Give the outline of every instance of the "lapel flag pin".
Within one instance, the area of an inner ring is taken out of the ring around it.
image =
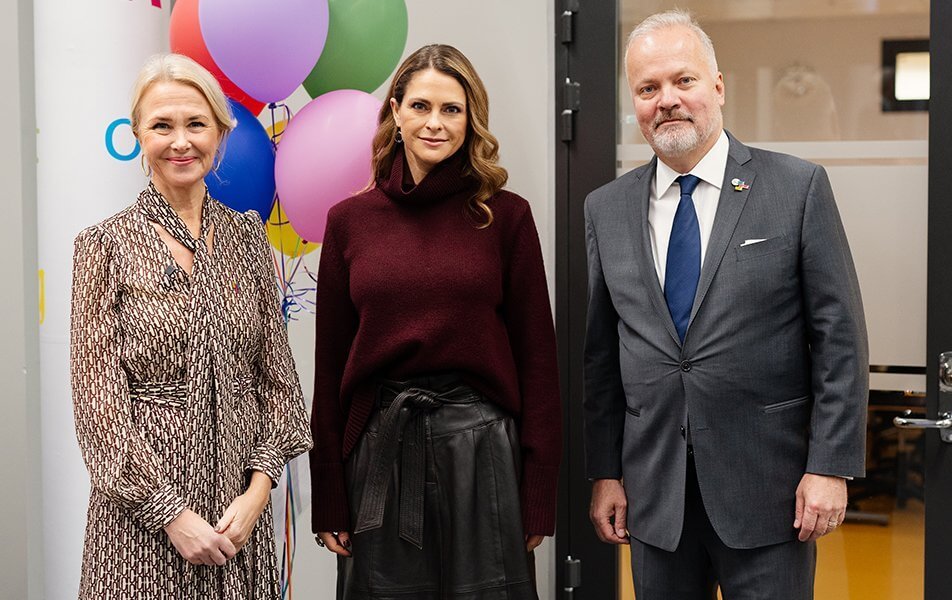
[[[745,190],[750,189],[750,186],[740,179],[735,178],[731,180],[731,185],[734,187],[735,191],[741,191]]]

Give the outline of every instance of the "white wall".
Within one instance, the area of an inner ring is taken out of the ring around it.
[[[43,274],[44,288],[40,330],[42,455],[45,597],[50,600],[69,600],[77,596],[88,494],[88,477],[76,443],[68,376],[69,310],[73,240],[78,231],[114,213],[133,202],[146,181],[137,163],[120,161],[111,156],[104,143],[107,126],[117,118],[127,117],[132,82],[147,56],[167,49],[169,8],[166,1],[161,8],[146,0],[90,0],[86,2],[64,2],[60,0],[34,0],[38,265]],[[127,153],[135,144],[127,127],[114,136],[119,150]]]
[[[0,421],[0,479],[5,484],[0,500],[0,576],[4,598],[37,599],[42,597],[41,521],[38,506],[40,498],[37,321],[35,178],[35,125],[33,101],[33,63],[32,0],[0,3],[0,81],[4,81],[4,93],[0,95],[0,114],[5,115],[8,125],[6,135],[0,137],[0,182],[4,182],[1,205],[4,211],[0,224],[0,278],[4,292],[0,296],[0,378],[3,383],[3,417]]]

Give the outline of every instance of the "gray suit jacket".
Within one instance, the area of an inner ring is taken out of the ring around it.
[[[747,147],[731,137],[725,178],[684,344],[679,341],[653,264],[647,218],[649,199],[657,159],[590,193],[585,205],[589,277],[588,326],[585,345],[585,432],[587,475],[591,478],[625,478],[630,534],[648,544],[671,551],[677,547],[683,523],[688,423],[701,492],[708,515],[720,538],[731,548],[754,548],[794,539],[795,490],[804,473],[859,477],[864,474],[865,429],[868,388],[868,344],[858,282],[829,181],[823,168],[793,157]],[[750,187],[739,192],[729,183],[737,177]],[[754,238],[767,241],[743,245]]]

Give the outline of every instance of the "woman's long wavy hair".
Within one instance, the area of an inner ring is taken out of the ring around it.
[[[458,152],[463,152],[466,159],[462,174],[474,177],[479,183],[479,188],[469,203],[469,210],[479,228],[489,227],[493,220],[493,212],[486,202],[504,186],[508,179],[508,172],[498,164],[499,143],[488,129],[489,113],[489,101],[484,85],[470,61],[457,49],[448,45],[434,44],[422,47],[409,56],[398,68],[392,80],[387,96],[401,105],[407,88],[415,73],[429,69],[434,69],[457,80],[465,91],[467,104],[467,129],[465,141]],[[397,128],[389,102],[384,102],[378,116],[378,127],[372,144],[372,170],[375,181],[389,177],[397,147],[396,138]]]

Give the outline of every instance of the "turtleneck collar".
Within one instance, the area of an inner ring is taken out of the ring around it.
[[[462,173],[464,159],[460,151],[437,165],[418,184],[407,187],[403,182],[404,178],[405,160],[404,150],[401,146],[395,154],[389,178],[377,180],[377,187],[394,201],[407,204],[423,205],[438,201],[470,189],[475,193],[478,183],[474,178]]]

